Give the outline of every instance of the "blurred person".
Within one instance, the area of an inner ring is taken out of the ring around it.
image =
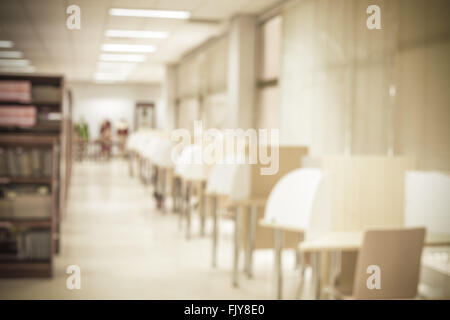
[[[126,153],[125,147],[126,145],[126,141],[128,136],[129,130],[128,124],[126,120],[122,118],[123,119],[120,119],[117,125],[117,134],[119,145],[119,150],[122,157],[125,157]]]
[[[105,119],[102,123],[101,127],[100,128],[100,136],[101,156],[108,160],[111,156],[112,136],[112,127],[111,122],[107,119]]]

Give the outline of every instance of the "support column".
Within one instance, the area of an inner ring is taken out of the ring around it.
[[[229,110],[227,127],[232,128],[239,128],[246,129],[254,127],[256,79],[256,53],[257,25],[255,17],[242,15],[234,17],[231,22],[229,32],[228,57],[228,78],[227,82],[228,88],[228,94]]]

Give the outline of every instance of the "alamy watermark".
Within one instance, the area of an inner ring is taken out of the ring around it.
[[[377,5],[369,5],[366,10],[366,13],[371,15],[367,18],[366,22],[367,28],[370,30],[379,29],[377,30],[381,29],[381,10],[379,6]]]
[[[80,30],[81,28],[81,10],[79,6],[77,5],[71,5],[66,8],[66,14],[69,14],[66,21],[66,25],[69,30]]]
[[[366,273],[370,275],[366,281],[366,285],[369,290],[377,289],[381,289],[381,270],[379,266],[377,265],[369,265],[366,270]]]
[[[279,129],[249,129],[245,130],[241,129],[227,129],[221,130],[213,128],[204,130],[202,121],[195,121],[193,135],[189,130],[181,128],[173,130],[171,134],[171,140],[176,143],[171,154],[172,161],[176,164],[180,164],[184,160],[179,157],[184,147],[193,144],[199,147],[200,151],[189,159],[190,163],[197,164],[213,165],[220,164],[256,164],[258,163],[262,165],[260,171],[261,175],[273,175],[277,173],[279,169]]]
[[[69,265],[66,270],[66,273],[70,275],[69,276],[66,280],[66,288],[70,290],[79,289],[77,290],[81,289],[81,268],[77,265]]]

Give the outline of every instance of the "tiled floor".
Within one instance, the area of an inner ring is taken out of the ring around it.
[[[219,253],[219,267],[214,270],[211,266],[211,239],[207,236],[202,238],[195,235],[198,227],[196,218],[193,222],[193,237],[189,242],[185,239],[183,230],[179,227],[178,216],[170,212],[162,214],[155,209],[150,188],[144,186],[134,178],[129,178],[126,162],[115,160],[109,163],[101,162],[87,162],[75,164],[69,198],[68,208],[62,227],[62,249],[60,255],[55,258],[54,267],[54,277],[50,279],[0,279],[0,299],[269,299],[273,297],[272,278],[272,251],[263,251],[255,253],[255,274],[253,280],[241,275],[241,284],[239,288],[231,287],[232,227],[222,220]],[[285,253],[285,298],[292,298],[295,291],[296,272],[293,267],[293,254]],[[81,290],[70,290],[66,288],[66,268],[70,265],[78,265],[81,269]]]

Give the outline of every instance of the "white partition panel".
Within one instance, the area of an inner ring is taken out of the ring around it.
[[[405,226],[425,226],[428,232],[439,233],[450,233],[450,175],[438,172],[410,171],[406,173],[405,184]]]

